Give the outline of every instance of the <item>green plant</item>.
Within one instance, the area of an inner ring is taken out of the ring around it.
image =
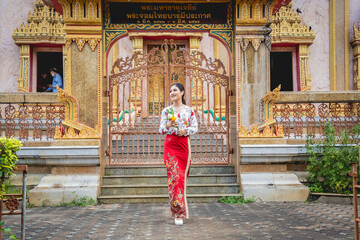
[[[22,146],[21,142],[20,142],[14,138],[12,138],[0,137],[0,155],[1,153],[0,160],[0,175],[4,175],[4,177],[8,177],[12,175],[13,175],[13,170],[15,169],[16,165],[15,165],[18,160],[17,155],[16,157],[16,152],[19,151],[21,146]],[[3,182],[1,185],[0,198],[2,198],[5,189],[5,185]]]
[[[247,198],[245,200],[244,196],[240,195],[238,196],[225,196],[221,197],[218,201],[223,203],[230,204],[242,204],[251,203],[255,201],[255,197]]]
[[[307,162],[307,170],[309,173],[308,179],[310,190],[333,193],[343,193],[347,194],[352,193],[352,179],[346,175],[347,173],[352,171],[350,162],[358,162],[359,147],[355,144],[359,135],[360,129],[358,125],[354,126],[353,130],[351,134],[347,131],[342,131],[339,137],[336,136],[336,132],[334,127],[331,123],[327,122],[323,128],[324,137],[320,140],[316,140],[312,137],[308,138],[306,144],[307,152],[310,156]]]
[[[5,221],[0,221],[0,231],[5,233],[8,237],[8,239],[10,239],[17,240],[16,236],[13,234],[11,232],[12,229],[9,227],[3,228],[4,222]]]
[[[55,206],[69,207],[78,206],[91,206],[96,204],[96,200],[87,196],[83,196],[85,197],[77,198],[75,199],[70,202],[63,202]]]
[[[106,176],[110,176],[111,174],[108,172],[105,173]]]

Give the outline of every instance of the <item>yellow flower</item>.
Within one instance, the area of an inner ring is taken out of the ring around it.
[[[174,115],[171,119],[171,121],[176,121],[176,117]]]

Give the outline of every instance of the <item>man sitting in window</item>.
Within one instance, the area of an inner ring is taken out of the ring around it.
[[[49,85],[47,90],[45,91],[50,92],[57,92],[57,88],[55,87],[60,86],[58,87],[63,88],[62,78],[61,77],[58,72],[56,68],[51,68],[49,71],[50,73],[53,77],[52,85]]]

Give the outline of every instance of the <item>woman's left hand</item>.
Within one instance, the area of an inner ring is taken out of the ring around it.
[[[178,135],[180,136],[184,136],[187,132],[186,129],[182,129],[178,131]]]

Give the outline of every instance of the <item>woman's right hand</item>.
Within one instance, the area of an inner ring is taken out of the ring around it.
[[[170,121],[166,123],[166,128],[169,129],[171,127],[177,127],[178,125],[179,124],[174,121]]]

